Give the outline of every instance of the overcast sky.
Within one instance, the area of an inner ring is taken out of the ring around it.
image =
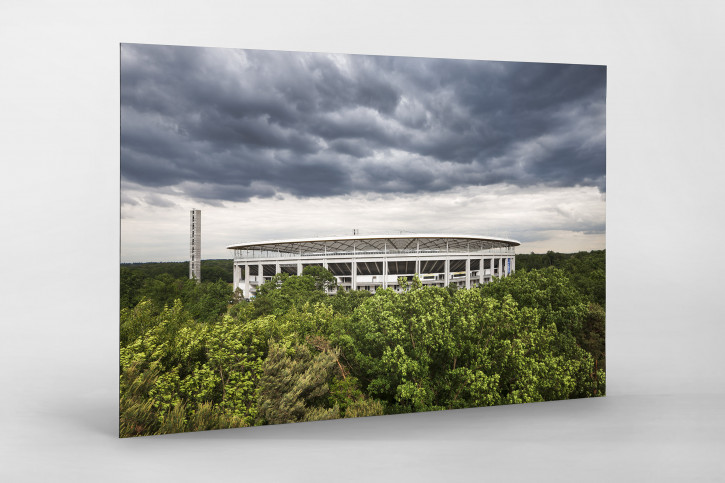
[[[202,258],[230,258],[225,246],[243,241],[351,234],[354,227],[364,234],[422,232],[502,236],[522,241],[519,253],[602,249],[605,245],[605,131],[606,67],[600,66],[414,58],[122,44],[121,50],[121,176],[122,262],[188,260],[189,209],[202,209]]]

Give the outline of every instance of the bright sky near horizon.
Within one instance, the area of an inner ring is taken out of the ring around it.
[[[606,68],[601,66],[436,59],[123,44],[121,54],[121,262],[188,260],[189,209],[202,209],[202,258],[231,258],[227,245],[247,241],[353,234],[417,233],[490,235],[520,240],[519,253],[554,251],[567,252],[605,248],[606,188],[605,151]]]

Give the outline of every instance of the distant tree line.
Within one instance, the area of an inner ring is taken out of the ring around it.
[[[163,285],[171,284],[170,280],[175,280],[175,290],[168,290],[168,296],[172,296],[173,293],[180,294],[185,281],[189,281],[188,277],[189,271],[189,262],[152,262],[148,263],[122,263],[120,269],[120,308],[132,308],[145,296],[162,304],[174,301],[174,297],[170,299],[161,297],[159,293],[153,293],[161,285],[157,282],[163,279]],[[210,260],[202,260],[201,265],[202,280],[214,282],[222,281],[229,284],[233,283],[232,260],[222,259],[214,259]],[[188,293],[187,301],[194,296]]]
[[[168,274],[175,278],[188,278],[189,268],[189,261],[183,262],[159,262],[137,263],[122,263],[120,267],[128,269],[144,278],[154,277],[161,274]],[[232,278],[233,274],[232,270],[233,262],[231,259],[210,259],[201,261],[202,279],[205,280],[216,281],[220,279],[229,283],[233,282]]]
[[[606,253],[604,249],[595,251],[574,253],[570,254],[560,253],[550,251],[545,254],[516,254],[516,270],[531,270],[552,267],[562,269],[567,275],[570,280],[577,288],[582,293],[591,301],[606,308],[606,283],[605,279],[606,265]]]
[[[378,289],[376,293],[357,291],[326,295],[325,288],[334,288],[334,276],[322,267],[306,267],[301,276],[281,274],[262,284],[254,301],[246,301],[223,280],[196,282],[164,272],[143,278],[135,290],[130,288],[141,274],[122,266],[122,283],[128,283],[120,316],[120,433],[123,437],[142,435],[435,410],[597,396],[606,393],[605,310],[586,292],[583,269],[573,274],[553,266],[520,270],[517,256],[517,272],[511,276],[471,289],[424,287],[419,280],[398,280],[405,290]],[[582,255],[566,266],[579,270],[587,257]]]

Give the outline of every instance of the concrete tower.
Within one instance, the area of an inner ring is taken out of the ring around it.
[[[201,280],[201,210],[190,210],[190,252],[189,275],[190,279],[196,279],[198,284]]]

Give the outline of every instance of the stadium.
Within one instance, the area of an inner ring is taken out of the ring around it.
[[[400,277],[410,281],[417,274],[424,285],[444,287],[451,285],[468,288],[489,282],[493,277],[504,277],[515,271],[515,247],[521,244],[517,241],[502,238],[460,235],[399,235],[357,236],[282,240],[235,244],[226,248],[234,250],[233,281],[235,290],[240,287],[246,299],[255,296],[258,287],[278,274],[300,275],[305,267],[312,265],[324,266],[337,278],[338,290],[368,290],[373,292],[379,287],[401,290],[398,281]]]

